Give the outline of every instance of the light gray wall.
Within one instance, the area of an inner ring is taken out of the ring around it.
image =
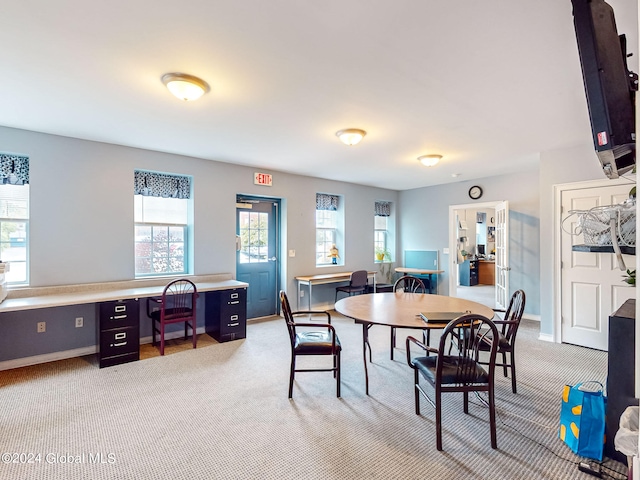
[[[191,175],[194,181],[194,275],[235,272],[236,193],[282,198],[283,203],[282,284],[295,306],[296,276],[360,269],[377,270],[374,260],[374,201],[383,200],[398,203],[398,193],[394,191],[200,159],[8,128],[0,126],[0,150],[30,156],[30,285],[34,287],[128,280],[134,279],[133,176],[134,168]],[[73,321],[76,314],[67,309],[0,318],[0,337],[12,341],[20,331],[19,345],[11,349],[10,358],[81,348],[91,344],[95,336],[91,313],[79,308],[77,315],[87,317],[87,327],[76,329]],[[345,265],[319,268],[315,267],[315,192],[339,194],[344,198],[346,233],[346,247],[340,253]],[[314,288],[314,304],[332,304],[336,284]],[[273,187],[253,185],[254,171],[273,174]],[[47,343],[36,333],[35,322],[47,316]],[[292,259],[283,253],[291,249],[297,252]],[[23,323],[17,331],[16,324],[21,319]]]
[[[603,172],[592,143],[585,142],[585,144],[569,148],[541,153],[539,182],[541,219],[540,226],[540,244],[545,246],[540,252],[540,270],[541,334],[552,335],[554,330],[553,291],[559,291],[560,286],[555,284],[553,273],[554,251],[553,253],[554,235],[553,186],[559,184],[602,179],[606,178]]]
[[[451,268],[451,259],[441,251],[449,246],[449,206],[473,203],[468,196],[468,190],[475,183],[483,188],[483,197],[477,202],[487,202],[508,200],[510,211],[510,264],[511,268],[510,287],[511,291],[522,288],[527,294],[526,312],[535,315],[540,314],[540,278],[539,274],[540,234],[539,227],[540,223],[539,196],[538,185],[536,181],[538,174],[537,170],[520,173],[486,178],[482,179],[403,191],[399,195],[400,212],[398,217],[400,243],[403,250],[439,250],[439,265],[445,272],[439,276],[438,284],[439,294],[449,294],[448,285]]]
[[[360,268],[374,268],[373,237],[373,205],[376,199],[397,202],[397,192],[388,190],[194,158],[0,127],[0,148],[4,151],[26,154],[30,157],[31,202],[30,219],[30,286],[44,286],[134,279],[133,196],[133,169],[143,169],[192,175],[194,179],[194,237],[195,275],[235,271],[235,200],[238,193],[282,198],[285,204],[283,222],[287,227],[282,250],[296,249],[295,258],[285,257],[286,286],[291,289],[294,276]],[[342,195],[345,203],[346,249],[340,253],[345,263],[340,267],[315,268],[315,195],[317,191]],[[273,188],[252,184],[255,170],[273,174]]]

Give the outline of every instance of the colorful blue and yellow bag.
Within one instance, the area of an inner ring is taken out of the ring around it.
[[[559,438],[569,446],[573,452],[581,456],[602,461],[605,437],[605,423],[606,401],[603,391],[603,386],[598,382],[584,382],[600,385],[596,391],[584,388],[582,382],[574,386],[565,385],[563,391],[560,418]]]

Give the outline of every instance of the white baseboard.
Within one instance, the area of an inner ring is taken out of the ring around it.
[[[96,345],[63,351],[9,360],[0,362],[0,371],[28,366],[61,360],[83,356],[97,353],[98,349]],[[183,338],[183,332],[177,331],[165,334],[165,339]],[[140,344],[147,344],[152,342],[152,337],[148,336],[140,338]],[[197,334],[205,333],[205,327],[198,327],[196,330]]]
[[[526,319],[539,322],[541,321],[541,317],[540,315],[528,314],[523,314],[523,318]]]
[[[0,371],[6,370],[50,362],[71,358],[93,354],[97,353],[97,346],[90,346],[69,350],[39,355],[4,361],[0,362]]]
[[[545,341],[553,343],[555,342],[554,337],[552,334],[540,333],[538,339],[542,341]]]

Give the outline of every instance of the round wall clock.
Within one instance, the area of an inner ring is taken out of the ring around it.
[[[482,197],[483,191],[481,187],[476,185],[477,186],[473,186],[470,188],[468,193],[470,198],[476,200]]]

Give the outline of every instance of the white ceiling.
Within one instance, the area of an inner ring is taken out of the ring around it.
[[[246,165],[264,171],[275,170],[401,190],[535,168],[540,152],[592,142],[569,0],[436,0],[235,0],[56,0],[19,0],[3,2],[0,13],[0,125]],[[211,91],[196,102],[182,102],[171,95],[159,79],[164,73],[177,71],[197,75],[211,84]],[[609,0],[615,11],[619,33],[627,33],[631,52],[638,53],[637,0]],[[338,141],[335,131],[351,127],[369,132],[361,144],[349,148]],[[424,168],[415,158],[431,152],[445,155],[439,166]],[[636,55],[630,61],[631,70],[638,71]]]

